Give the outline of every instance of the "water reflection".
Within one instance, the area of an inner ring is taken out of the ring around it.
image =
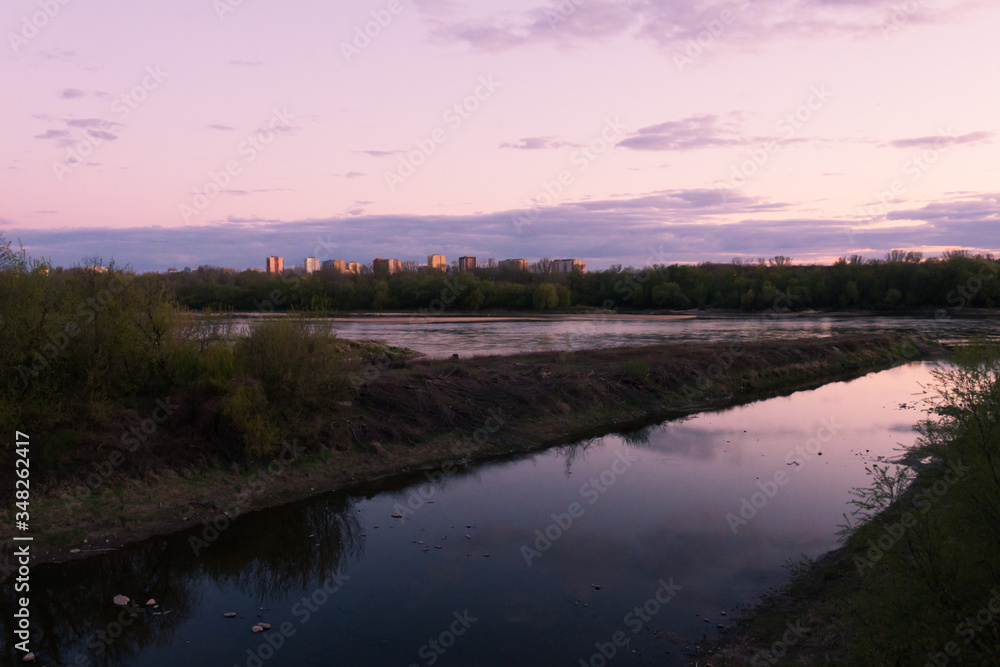
[[[452,475],[418,473],[239,518],[196,558],[188,541],[201,531],[152,540],[122,551],[32,572],[33,644],[43,664],[71,664],[80,655],[99,665],[250,664],[263,639],[248,630],[252,622],[289,623],[294,630],[270,664],[428,664],[428,644],[464,612],[478,620],[434,662],[439,665],[577,665],[617,631],[627,632],[630,664],[683,664],[682,648],[732,618],[732,610],[786,580],[785,561],[806,554],[815,557],[838,545],[835,534],[852,487],[866,482],[865,464],[911,442],[931,364],[918,363],[813,390],[589,440],[514,459],[467,467]],[[157,600],[161,616],[148,609],[100,654],[94,632],[107,630],[120,612],[110,601],[118,593]],[[633,634],[624,619],[653,595],[663,579],[682,588]],[[332,570],[346,575],[343,587],[302,616],[302,600],[312,599]],[[10,622],[11,590],[5,586],[1,625]],[[8,642],[3,644],[4,665],[20,664]],[[757,494],[752,514],[743,505]],[[241,618],[223,619],[225,611],[236,611]]]
[[[849,334],[899,333],[917,335],[950,344],[968,341],[973,336],[998,337],[997,319],[862,316],[856,317],[821,316],[784,318],[764,317],[692,318],[684,319],[651,316],[632,318],[578,316],[559,319],[523,319],[494,321],[474,321],[407,318],[402,322],[383,322],[376,318],[358,321],[336,320],[334,327],[340,337],[355,339],[379,339],[393,345],[408,347],[436,358],[450,357],[454,352],[461,355],[510,354],[549,350],[576,350],[623,346],[639,346],[670,342],[681,343],[727,342],[737,340],[781,340]]]
[[[32,645],[36,653],[57,664],[131,665],[138,655],[151,648],[167,646],[175,641],[178,628],[204,613],[209,589],[237,591],[242,597],[264,605],[295,592],[311,590],[313,581],[329,572],[342,569],[363,557],[364,537],[353,503],[344,497],[334,496],[319,501],[245,515],[217,534],[209,530],[207,542],[205,528],[148,541],[98,557],[61,566],[44,566],[33,569],[31,587]],[[3,587],[4,622],[13,615],[14,591],[7,585]],[[5,664],[21,664],[9,643],[4,645]],[[113,598],[121,593],[131,598],[134,604],[124,608],[113,605]],[[158,607],[145,607],[146,600],[155,599]],[[4,640],[12,635],[5,626]]]

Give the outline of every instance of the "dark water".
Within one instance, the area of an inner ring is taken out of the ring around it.
[[[35,567],[32,574],[33,647],[43,665],[477,665],[684,664],[683,650],[733,619],[734,611],[787,580],[786,559],[830,551],[852,487],[866,483],[865,464],[913,441],[932,364],[916,363],[850,381],[664,424],[628,435],[612,435],[511,460],[383,482],[241,517],[196,555],[190,544],[191,532],[150,540],[127,549],[61,565]],[[3,665],[21,664],[10,643],[11,582],[3,589]],[[118,593],[161,604],[132,618],[110,602]],[[744,524],[736,522],[744,499],[758,506]],[[249,627],[258,620],[272,624],[269,633],[252,634]]]
[[[982,319],[895,317],[753,317],[673,319],[652,316],[634,319],[609,317],[577,317],[561,319],[469,322],[458,319],[447,321],[415,317],[402,322],[356,321],[336,321],[335,328],[341,337],[355,339],[379,339],[398,346],[408,347],[433,357],[446,357],[456,353],[462,355],[509,354],[549,350],[570,350],[643,345],[671,342],[714,342],[738,340],[770,340],[866,333],[910,333],[947,343],[966,342],[971,336],[996,337],[1000,334],[1000,319]]]

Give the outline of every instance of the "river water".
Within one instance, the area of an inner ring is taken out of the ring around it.
[[[934,363],[911,363],[890,370],[721,411],[703,413],[628,434],[610,435],[511,459],[381,481],[240,517],[216,536],[201,529],[158,538],[81,561],[33,568],[31,591],[34,650],[46,665],[483,665],[681,665],[685,649],[730,622],[739,609],[788,579],[787,559],[818,556],[838,546],[836,534],[853,487],[866,484],[865,466],[914,441]],[[133,617],[111,603],[116,593],[160,604]],[[11,645],[10,613],[0,618],[3,665],[21,664]],[[255,622],[268,622],[272,629],[257,635],[250,631]],[[6,610],[13,605],[9,581],[1,599]]]
[[[395,316],[335,319],[333,325],[339,336],[351,339],[376,339],[398,346],[407,347],[432,357],[507,354],[552,350],[571,350],[646,345],[673,342],[717,342],[786,339],[867,333],[906,333],[948,343],[966,342],[972,337],[997,338],[1000,334],[1000,321],[993,318],[839,316],[743,317],[609,316],[569,316],[542,318],[448,318]],[[244,329],[249,319],[237,319],[239,328]]]

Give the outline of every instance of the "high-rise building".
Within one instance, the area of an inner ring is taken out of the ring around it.
[[[529,264],[527,259],[520,258],[516,259],[510,259],[502,260],[499,264],[500,268],[507,268],[519,270],[528,270]]]
[[[338,272],[345,272],[346,268],[345,260],[326,260],[322,262],[322,269],[330,269],[334,270]]]
[[[308,257],[304,259],[303,265],[304,273],[309,274],[317,272],[320,268],[320,259],[313,257]]]
[[[445,271],[447,268],[445,255],[440,254],[433,254],[427,256],[427,266],[428,270],[436,270]]]
[[[579,270],[582,274],[586,272],[586,264],[582,260],[574,259],[556,259],[552,261],[552,268],[554,272],[561,273],[571,273],[575,270]]]
[[[373,262],[373,272],[378,275],[391,275],[400,272],[402,269],[402,263],[397,259],[392,259],[376,258]]]
[[[477,262],[476,257],[468,256],[461,256],[458,261],[458,265],[459,271],[471,271],[477,267]]]
[[[275,274],[279,275],[284,271],[283,262],[283,258],[278,256],[269,256],[266,260],[266,272],[269,274]]]
[[[356,274],[360,274],[360,263],[356,262],[348,262],[346,267],[347,272]]]

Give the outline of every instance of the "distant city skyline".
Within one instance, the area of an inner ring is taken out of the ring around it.
[[[390,256],[417,262],[428,253],[485,258],[576,257],[596,271],[614,264],[689,263],[787,255],[802,263],[828,263],[852,253],[878,258],[895,247],[937,255],[946,249],[1000,252],[1000,90],[982,76],[1000,64],[1000,4],[983,0],[707,0],[693,4],[660,0],[400,0],[331,4],[310,0],[296,5],[178,0],[172,3],[61,3],[13,0],[0,7],[0,73],[7,89],[0,133],[0,231],[38,257],[68,267],[94,255],[154,271],[178,265],[259,266],[261,256],[334,258]]]

